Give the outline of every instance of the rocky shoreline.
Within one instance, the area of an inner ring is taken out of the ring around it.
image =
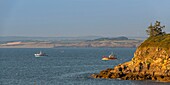
[[[98,74],[92,74],[91,77],[95,78],[99,78],[112,79],[116,79],[118,78],[122,80],[153,80],[163,82],[170,82],[170,73],[168,71],[162,72],[163,71],[158,72],[157,70],[157,72],[147,71],[140,71],[140,66],[138,71],[134,71],[123,65],[119,65],[114,68],[115,69],[109,68],[107,69],[102,71]]]
[[[163,82],[170,82],[170,34],[167,34],[162,36],[151,37],[144,41],[137,49],[131,61],[123,63],[118,65],[113,68],[110,68],[102,71],[98,74],[92,74],[91,77],[96,78],[109,78],[114,79],[119,78],[123,80],[153,80]]]

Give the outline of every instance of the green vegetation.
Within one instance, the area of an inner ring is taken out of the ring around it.
[[[166,33],[161,30],[164,28],[165,28],[165,26],[161,26],[159,21],[157,21],[156,20],[155,25],[152,26],[152,23],[148,28],[148,30],[146,30],[147,34],[151,37],[160,35],[164,35]]]
[[[148,38],[148,39],[143,42],[145,43],[142,43],[140,47],[155,47],[168,48],[170,47],[170,34],[166,34],[162,35],[154,36]]]
[[[152,24],[150,25],[146,31],[148,33],[149,37],[148,39],[143,42],[145,43],[142,43],[140,47],[152,47],[167,48],[167,50],[170,46],[170,34],[167,34],[161,30],[164,28],[165,28],[165,26],[161,26],[159,21],[156,21],[154,25],[152,27]]]

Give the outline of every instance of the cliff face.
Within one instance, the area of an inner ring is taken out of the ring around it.
[[[147,79],[150,80],[154,80],[170,82],[170,34],[168,34],[161,36],[151,37],[146,40],[139,46],[134,54],[134,56],[131,61],[127,62],[124,63],[114,67],[114,68],[109,69],[102,71],[98,74],[93,74],[92,77],[97,78],[118,78],[126,80],[143,80]]]

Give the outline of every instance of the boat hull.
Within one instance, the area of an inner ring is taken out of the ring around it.
[[[108,58],[106,57],[101,59],[105,61],[110,60],[114,60],[118,58]]]
[[[35,55],[35,57],[45,57],[47,56],[43,56]]]
[[[106,60],[105,61],[110,59],[108,58],[102,58],[102,60]]]
[[[46,57],[48,55],[46,55],[34,54],[36,58],[37,57]]]

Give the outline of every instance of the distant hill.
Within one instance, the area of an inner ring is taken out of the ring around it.
[[[94,39],[94,41],[98,41],[109,40],[128,40],[128,38],[123,36],[122,37],[110,38],[102,38]]]

